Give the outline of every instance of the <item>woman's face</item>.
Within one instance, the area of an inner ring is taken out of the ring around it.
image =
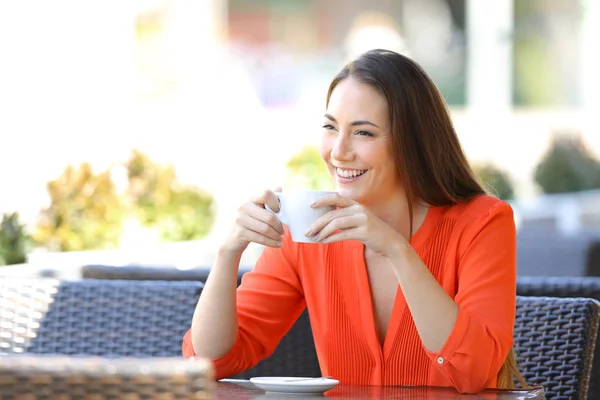
[[[333,91],[324,117],[323,132],[320,151],[339,193],[363,204],[375,204],[384,201],[397,193],[402,187],[393,156],[388,107],[385,97],[370,86],[349,77],[338,83]]]

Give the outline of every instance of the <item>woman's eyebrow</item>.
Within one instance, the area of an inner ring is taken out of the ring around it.
[[[374,126],[375,127],[380,128],[379,126],[374,123],[367,120],[357,120],[350,123],[351,126],[366,125]],[[328,119],[332,121],[337,123],[337,120],[331,115],[326,113],[324,116]]]

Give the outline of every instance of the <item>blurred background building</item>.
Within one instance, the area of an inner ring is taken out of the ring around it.
[[[446,98],[460,139],[479,176],[498,196],[513,202],[519,227],[519,269],[530,274],[591,274],[589,255],[600,237],[600,65],[596,44],[600,38],[600,3],[593,0],[370,0],[142,0],[133,1],[15,0],[0,2],[0,213],[4,213],[0,242],[0,264],[29,264],[49,268],[93,262],[154,264],[187,267],[210,264],[217,241],[228,228],[232,212],[250,193],[276,186],[326,187],[330,184],[313,149],[318,142],[327,84],[343,64],[370,48],[389,48],[414,58],[430,74]],[[252,246],[244,261],[251,264],[261,249]]]

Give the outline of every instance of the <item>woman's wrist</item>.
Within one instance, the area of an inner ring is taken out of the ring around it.
[[[419,256],[411,245],[406,240],[401,243],[395,244],[393,248],[389,251],[392,255],[389,259],[390,265],[398,278],[399,284],[410,281],[414,283],[414,279],[419,277],[423,271],[421,270],[422,262]]]
[[[390,246],[388,252],[388,258],[393,264],[397,264],[397,263],[401,264],[406,261],[409,256],[411,250],[413,250],[412,247],[406,240],[402,239],[403,240],[395,240]]]
[[[218,249],[216,253],[216,260],[214,261],[218,261],[221,263],[234,263],[239,264],[244,250],[241,250],[237,248],[232,248],[226,244],[222,244]]]

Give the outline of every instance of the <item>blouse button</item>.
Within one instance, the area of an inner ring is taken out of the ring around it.
[[[438,365],[439,363],[440,365],[444,363],[444,358],[440,356],[440,357],[437,358]]]

